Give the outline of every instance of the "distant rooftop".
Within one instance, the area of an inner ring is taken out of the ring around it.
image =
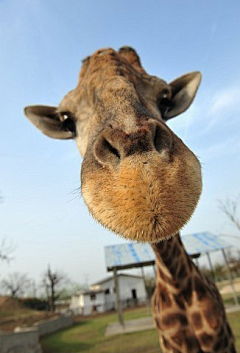
[[[81,290],[74,293],[74,296],[85,295],[89,295],[93,294],[100,293],[104,292],[106,290],[99,288],[94,288],[95,286],[99,286],[113,279],[115,277],[111,276],[109,276],[95,283],[90,285],[90,288]],[[119,272],[118,277],[123,277],[141,279],[143,278],[140,276],[128,274],[120,273]]]
[[[102,293],[105,291],[101,289],[87,289],[85,290],[81,290],[74,293],[73,296],[77,296],[77,297],[81,295],[88,295]]]
[[[124,269],[136,267],[140,267],[150,265],[154,265],[155,261],[155,257],[153,251],[151,247],[148,243],[129,243],[125,244],[115,245],[105,247],[105,257],[107,270],[111,271],[115,268],[120,269]],[[187,235],[180,235],[188,254],[192,256],[199,254],[203,254],[231,247],[231,245],[217,236],[209,232],[204,232],[200,233],[196,233]]]
[[[109,276],[91,285],[91,287],[98,285],[100,285],[109,281],[113,279],[114,278],[113,276]],[[142,277],[140,276],[128,274],[120,273],[119,272],[118,277],[127,277],[141,279]]]

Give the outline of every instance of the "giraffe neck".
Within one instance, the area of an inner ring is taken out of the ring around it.
[[[169,288],[169,286],[178,291],[184,288],[188,283],[193,274],[197,270],[196,267],[186,252],[181,240],[179,234],[174,236],[174,237],[167,241],[163,241],[158,243],[152,244],[153,249],[156,257],[157,280],[165,283]]]
[[[235,352],[232,333],[227,322],[223,305],[219,294],[216,287],[200,272],[186,252],[179,235],[179,233],[169,240],[156,243],[151,245],[154,251],[156,258],[156,266],[157,274],[155,291],[152,298],[152,310],[153,316],[159,336],[161,346],[164,353],[187,353],[214,352],[220,353],[224,352],[229,353]]]

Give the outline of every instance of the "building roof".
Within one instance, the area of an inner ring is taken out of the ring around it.
[[[153,265],[155,262],[155,257],[152,249],[150,245],[146,243],[128,243],[124,244],[109,246],[105,247],[105,257],[107,270],[111,272],[114,268],[118,269],[124,269],[136,267],[140,267],[149,265]],[[217,236],[209,232],[204,232],[200,233],[196,233],[187,235],[182,235],[181,237],[186,250],[190,256],[194,256],[200,253],[201,254],[208,253],[226,248],[232,247],[231,245]]]
[[[105,278],[100,281],[97,282],[91,285],[91,287],[98,285],[100,285],[107,282],[111,280],[113,280],[114,277],[113,276],[109,276]],[[127,278],[131,277],[130,278],[142,279],[142,277],[140,276],[128,274],[119,273],[118,276],[118,277],[122,276],[120,277],[129,277]]]
[[[82,290],[77,292],[73,294],[73,296],[88,295],[100,293],[104,292],[104,290],[100,289],[95,290],[89,289],[85,290]]]

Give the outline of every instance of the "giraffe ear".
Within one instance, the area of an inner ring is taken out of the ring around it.
[[[192,102],[195,96],[201,81],[202,76],[200,72],[193,72],[182,76],[171,82],[169,85],[171,89],[172,93],[171,99],[163,102],[164,106],[163,113],[163,119],[167,120],[172,118],[182,113],[188,109]]]
[[[24,112],[28,119],[39,129],[46,135],[52,138],[61,139],[71,139],[76,136],[75,125],[74,121],[68,113],[60,114],[57,108],[49,106],[36,105],[34,106],[29,106],[24,109]]]

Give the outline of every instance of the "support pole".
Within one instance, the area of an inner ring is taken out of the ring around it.
[[[225,261],[228,273],[228,275],[230,283],[232,290],[233,298],[236,306],[240,305],[239,304],[239,302],[237,294],[235,289],[232,275],[230,269],[227,258],[226,254],[224,249],[222,249],[222,253]]]
[[[199,269],[199,262],[197,258],[196,257],[195,262],[196,265]]]
[[[157,275],[156,270],[156,266],[157,265],[153,264],[153,270],[155,278],[156,278]]]
[[[146,305],[148,313],[150,314],[150,301],[147,290],[146,281],[144,270],[142,265],[141,270],[142,276],[144,283],[145,290],[146,296],[147,301],[146,299]]]
[[[215,276],[214,271],[211,260],[209,252],[206,253],[208,260],[209,265],[211,272],[213,281],[216,282],[215,280]]]
[[[118,269],[114,268],[114,276],[115,294],[115,299],[116,307],[118,314],[118,318],[120,325],[124,327],[124,322],[122,312],[121,304],[120,300],[119,287],[118,279],[117,270]]]

